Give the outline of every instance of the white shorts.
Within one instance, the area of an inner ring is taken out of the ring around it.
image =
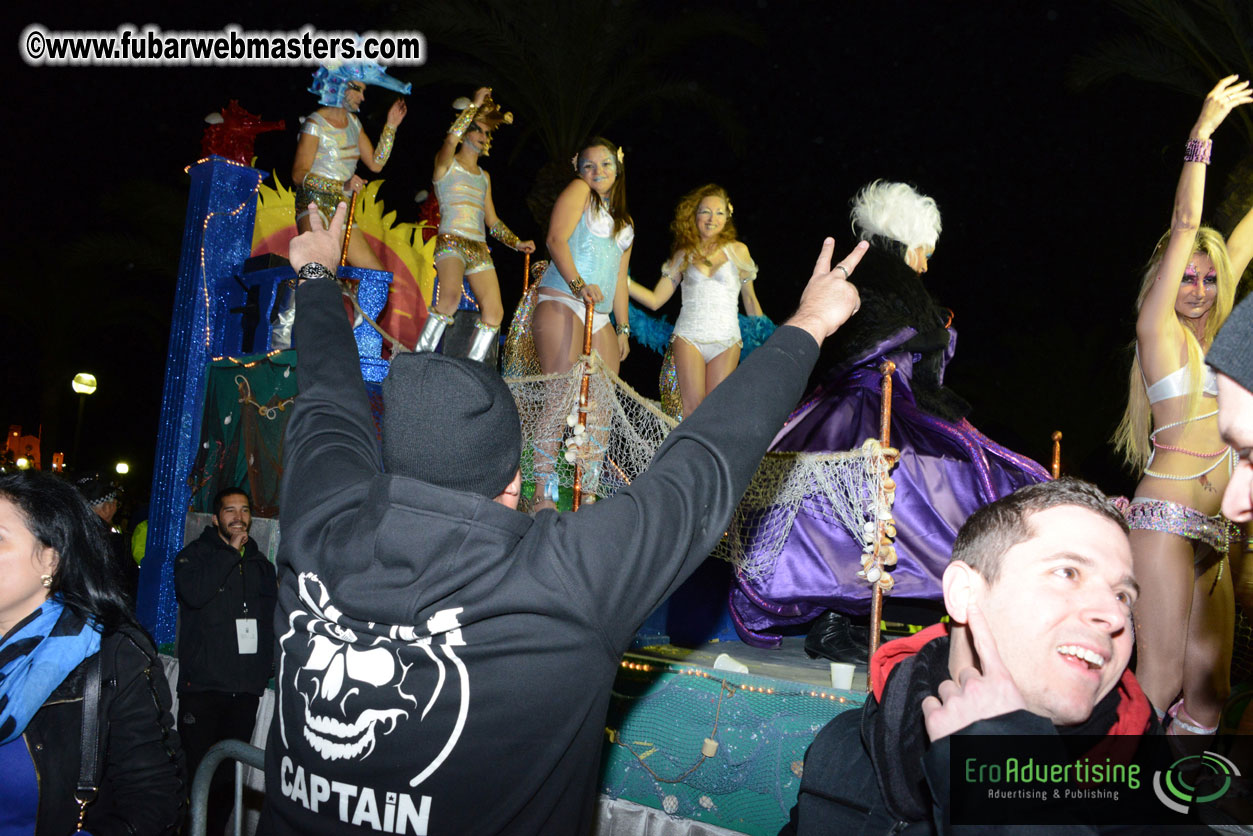
[[[742,345],[742,340],[704,341],[696,341],[676,334],[672,339],[680,339],[698,350],[706,364],[733,347]]]
[[[574,312],[579,321],[583,324],[586,305],[582,300],[569,294],[543,287],[538,290],[537,306],[540,302],[554,301],[564,305]],[[593,311],[593,333],[597,332],[610,323],[609,314],[602,313]]]

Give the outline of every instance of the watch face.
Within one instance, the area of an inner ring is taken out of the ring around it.
[[[315,263],[310,263],[305,265],[300,269],[298,275],[303,279],[330,278],[334,276],[322,265]]]

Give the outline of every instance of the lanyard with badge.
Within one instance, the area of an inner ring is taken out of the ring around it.
[[[243,610],[242,617],[236,619],[237,643],[239,655],[249,655],[256,654],[258,649],[258,641],[257,620],[249,615],[243,557],[243,546],[240,550],[241,559],[238,565],[240,573],[241,587],[241,596],[243,603]]]

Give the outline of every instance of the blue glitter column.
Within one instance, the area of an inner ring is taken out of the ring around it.
[[[376,321],[387,301],[393,279],[393,273],[345,265],[338,268],[337,274],[341,279],[358,282],[357,301],[365,315]],[[357,344],[363,379],[368,382],[381,383],[386,376],[390,365],[388,361],[381,359],[382,335],[368,324],[364,322],[353,330]]]
[[[187,478],[193,465],[200,431],[205,369],[215,350],[220,350],[224,328],[219,286],[230,281],[250,254],[258,188],[265,173],[214,156],[189,168],[191,184],[174,308],[172,315],[152,489],[147,547],[141,570],[137,615],[159,644],[174,640],[177,610],[173,581],[173,558],[182,547],[186,512],[191,499]]]

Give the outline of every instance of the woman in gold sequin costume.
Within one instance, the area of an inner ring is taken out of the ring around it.
[[[407,95],[411,87],[390,78],[377,64],[344,65],[334,69],[320,68],[315,74],[311,92],[318,94],[322,106],[303,121],[292,172],[296,195],[296,221],[299,232],[309,232],[309,204],[315,204],[324,226],[328,226],[337,204],[365,186],[367,181],[355,173],[359,161],[372,173],[380,173],[389,159],[397,129],[408,111],[404,100],[399,98],[391,106],[377,148],[371,143],[356,115],[364,99],[367,84],[383,85]],[[347,260],[350,265],[377,270],[385,269],[362,235],[350,237]]]
[[[470,359],[484,360],[497,336],[504,316],[498,277],[484,235],[484,225],[495,239],[517,251],[527,253],[535,252],[534,241],[520,239],[497,216],[492,197],[490,176],[479,165],[479,158],[489,153],[492,132],[501,125],[512,123],[512,114],[502,112],[492,99],[490,88],[478,89],[472,102],[466,102],[450,127],[435,159],[433,183],[440,209],[440,223],[434,258],[437,275],[436,298],[416,347],[416,351],[434,351],[458,307],[464,280],[468,280],[480,309],[480,321],[468,355]]]
[[[654,311],[666,303],[679,286],[683,286],[682,305],[670,346],[684,418],[689,416],[709,392],[737,368],[742,342],[738,319],[738,299],[742,299],[747,316],[764,315],[753,286],[758,272],[746,246],[736,238],[732,205],[724,188],[709,183],[684,195],[677,204],[671,226],[674,245],[672,256],[662,269],[662,276],[652,291],[628,279],[630,298]]]
[[[1220,501],[1236,458],[1219,436],[1213,384],[1203,356],[1233,306],[1237,280],[1253,257],[1253,212],[1245,216],[1225,243],[1216,231],[1200,225],[1212,134],[1234,108],[1253,102],[1249,84],[1231,76],[1222,80],[1207,96],[1189,137],[1174,202],[1171,229],[1159,242],[1140,288],[1136,329],[1136,358],[1131,369],[1129,404],[1114,439],[1125,459],[1142,477],[1126,512],[1130,526],[1135,572],[1142,591],[1136,604],[1138,658],[1135,672],[1156,711],[1170,715],[1168,732],[1175,734],[1213,734],[1229,689],[1234,623],[1233,579],[1223,566],[1233,533],[1231,524],[1219,515]]]

